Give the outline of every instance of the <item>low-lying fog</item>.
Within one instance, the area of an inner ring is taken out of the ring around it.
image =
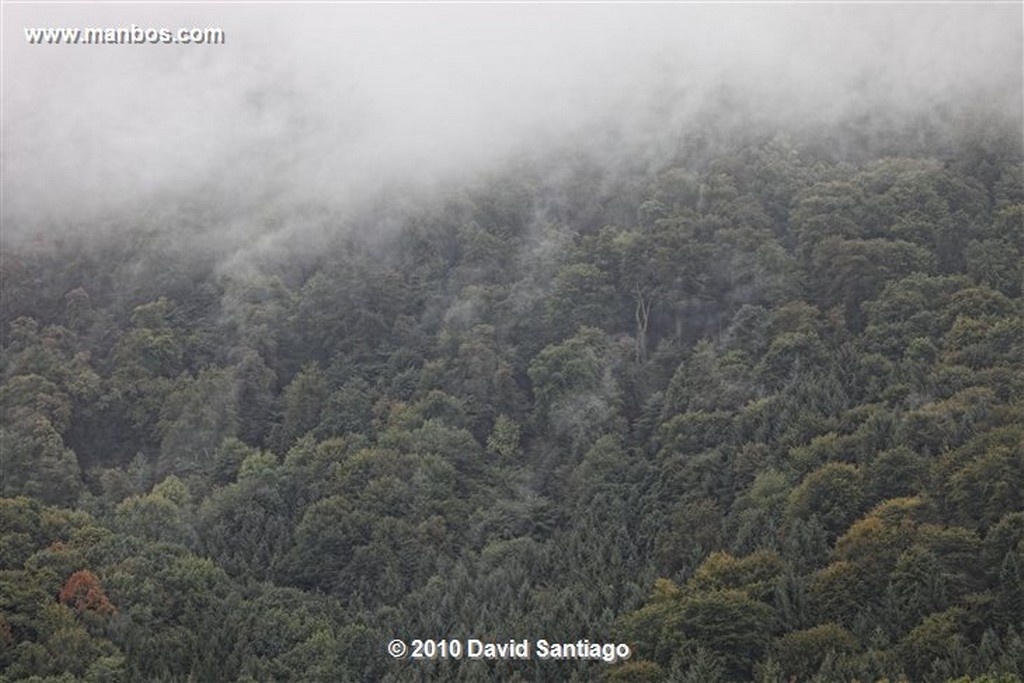
[[[473,178],[515,155],[538,154],[567,145],[614,164],[624,156],[645,156],[653,165],[689,128],[722,119],[799,129],[845,120],[870,125],[895,118],[920,116],[969,117],[982,112],[1020,121],[1022,80],[1021,4],[701,4],[697,5],[507,4],[227,4],[4,5],[3,12],[3,223],[5,239],[116,222],[188,196],[228,209],[221,230],[244,234],[268,208],[320,206],[341,211],[386,185],[429,189],[449,180]],[[122,27],[220,27],[227,37],[224,45],[28,45],[25,27]]]

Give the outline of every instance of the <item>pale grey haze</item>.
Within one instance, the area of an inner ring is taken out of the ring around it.
[[[3,6],[3,214],[5,239],[91,229],[137,219],[184,198],[206,198],[223,209],[211,222],[222,235],[246,236],[270,214],[314,206],[338,213],[387,186],[429,189],[490,171],[515,155],[538,154],[567,145],[587,148],[611,162],[622,155],[646,155],[656,164],[659,152],[707,117],[749,119],[752,125],[825,126],[840,120],[883,121],[904,116],[970,116],[986,111],[1019,123],[1022,85],[1022,4],[680,4],[676,5],[530,4],[238,4],[20,4]],[[144,27],[222,27],[225,45],[28,45],[23,30],[30,27],[119,27],[134,24]]]

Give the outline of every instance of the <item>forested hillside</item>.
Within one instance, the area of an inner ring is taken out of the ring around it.
[[[123,217],[114,225],[74,225],[5,243],[2,262],[2,429],[0,443],[0,681],[483,681],[1013,681],[1024,675],[1024,181],[1019,130],[981,123],[941,134],[917,125],[871,139],[847,131],[688,137],[658,163],[567,150],[522,160],[427,195],[396,187],[345,216],[307,205],[299,217],[268,209],[244,244],[210,236],[224,207],[202,197]],[[533,639],[629,643],[629,661],[392,660],[384,649],[390,638]]]

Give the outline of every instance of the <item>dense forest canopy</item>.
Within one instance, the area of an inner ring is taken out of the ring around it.
[[[1007,109],[985,101],[942,100],[939,106],[851,109],[814,120],[764,116],[729,82],[708,91],[682,122],[662,115],[690,96],[672,90],[646,100],[630,120],[665,125],[657,136],[614,125],[615,116],[435,183],[400,175],[366,187],[358,201],[181,185],[68,217],[61,206],[5,212],[0,279],[0,682],[50,683],[149,681],[790,681],[1015,681],[1024,676],[1024,149],[1018,92]],[[392,659],[384,648],[392,638],[626,643],[632,655],[626,660]]]

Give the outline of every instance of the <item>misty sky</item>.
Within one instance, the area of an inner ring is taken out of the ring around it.
[[[205,190],[229,201],[347,202],[390,181],[434,182],[481,171],[515,153],[586,136],[608,124],[639,145],[656,146],[661,135],[682,129],[708,98],[726,85],[739,95],[740,104],[771,120],[826,122],[851,111],[911,112],[974,102],[1016,115],[1021,111],[1022,4],[916,4],[874,5],[497,5],[73,4],[3,5],[3,167],[5,232],[31,230],[131,208],[160,197]],[[226,31],[226,45],[33,46],[25,43],[25,27],[119,27],[134,24],[145,27],[217,26]]]

